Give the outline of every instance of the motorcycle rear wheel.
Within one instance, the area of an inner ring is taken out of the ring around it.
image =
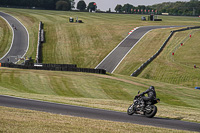
[[[130,105],[128,109],[127,110],[127,114],[129,115],[133,115],[134,114],[133,105]]]
[[[152,105],[146,108],[150,110],[144,112],[144,114],[146,117],[151,118],[155,116],[157,112],[157,107],[154,105]]]

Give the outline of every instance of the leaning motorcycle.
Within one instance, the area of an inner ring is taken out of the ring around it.
[[[149,118],[151,118],[155,116],[157,112],[157,107],[153,104],[159,103],[160,101],[160,99],[158,98],[156,98],[152,100],[146,101],[145,105],[146,106],[142,108],[142,96],[139,95],[138,97],[138,95],[136,96],[135,97],[133,101],[133,104],[130,105],[127,111],[128,116],[129,115],[138,114],[144,115]],[[138,94],[141,92],[139,90]]]

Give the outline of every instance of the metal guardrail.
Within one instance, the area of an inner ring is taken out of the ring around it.
[[[44,43],[44,35],[43,26],[41,25],[43,25],[41,21],[39,23],[39,27],[38,38],[37,49],[36,58],[36,62],[39,63],[40,63],[41,57],[41,45],[43,41]]]
[[[171,33],[167,39],[163,44],[159,50],[150,58],[136,70],[135,69],[134,73],[131,74],[131,76],[137,77],[145,68],[146,66],[147,68],[147,64],[148,65],[161,53],[168,42],[173,35],[174,33],[188,30],[200,28],[200,26],[195,26],[193,27],[189,27],[177,30],[171,31]]]

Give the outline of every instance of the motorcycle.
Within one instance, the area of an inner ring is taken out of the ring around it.
[[[139,114],[144,115],[149,118],[151,118],[155,116],[157,112],[157,107],[153,104],[159,103],[160,101],[160,99],[158,98],[156,98],[152,100],[150,100],[146,102],[144,107],[142,109],[142,96],[139,95],[139,96],[137,94],[137,97],[136,95],[133,101],[133,104],[132,104],[128,107],[127,112],[128,115]],[[141,92],[139,91],[138,91],[138,94]]]

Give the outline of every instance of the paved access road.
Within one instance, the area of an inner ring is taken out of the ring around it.
[[[130,51],[140,40],[147,32],[154,29],[163,28],[169,28],[173,26],[143,26],[145,27],[140,27],[138,28],[134,31],[126,38],[112,51],[111,51],[109,55],[107,55],[101,63],[97,65],[96,69],[104,69],[108,72],[111,73],[115,72],[114,71],[125,57]]]
[[[75,116],[88,118],[105,120],[121,122],[133,123],[135,124],[148,125],[160,127],[176,129],[183,130],[195,131],[200,132],[200,124],[196,123],[187,122],[176,120],[167,119],[161,118],[147,118],[143,116],[139,115],[134,115],[130,116],[125,113],[98,109],[89,108],[76,106],[61,104],[45,102],[33,100],[23,99],[13,97],[5,96],[0,95],[0,106],[12,107],[16,108],[20,108],[32,110],[47,112],[58,114]]]
[[[29,45],[29,36],[28,32],[24,26],[15,18],[5,13],[1,12],[0,11],[0,16],[4,18],[11,27],[13,32],[13,38],[12,43],[10,49],[5,56],[0,59],[0,61],[1,63],[8,62],[9,59],[9,62],[16,62],[18,61],[17,56],[19,57],[23,57],[26,53],[28,49]]]

